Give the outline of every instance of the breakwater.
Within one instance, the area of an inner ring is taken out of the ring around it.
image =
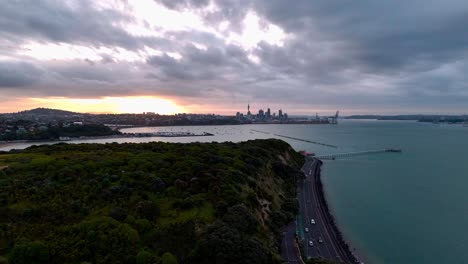
[[[332,235],[333,242],[336,245],[342,259],[346,263],[360,263],[357,258],[352,252],[348,244],[344,239],[342,234],[337,225],[333,216],[330,211],[326,200],[322,182],[321,179],[321,167],[323,162],[317,159],[319,163],[314,174],[315,187],[315,191],[318,199],[319,205],[322,215],[326,221],[327,227]]]
[[[339,147],[334,145],[318,142],[310,140],[293,137],[277,134],[275,134],[267,132],[251,129],[251,131],[257,132],[259,133],[268,134],[276,136],[290,139],[300,141],[314,144],[319,145],[325,146],[328,147],[337,148]]]

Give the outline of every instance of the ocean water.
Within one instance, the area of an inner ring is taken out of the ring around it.
[[[77,141],[72,143],[139,142],[155,141],[182,142],[241,141],[258,138],[278,137],[272,134],[285,135],[339,146],[334,148],[283,138],[297,150],[305,150],[319,154],[340,153],[380,149],[392,147],[404,149],[402,153],[385,153],[351,157],[324,162],[322,169],[322,178],[328,203],[345,238],[362,258],[367,263],[412,264],[468,263],[468,128],[457,125],[443,125],[403,121],[344,120],[338,125],[259,125],[138,128],[126,129],[130,132],[170,131],[209,132],[216,135],[212,137],[104,139]],[[26,147],[31,144],[16,144],[8,146],[0,147],[0,151]],[[271,134],[260,133],[251,130],[265,131]]]

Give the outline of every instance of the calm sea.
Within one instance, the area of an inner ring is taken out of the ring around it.
[[[113,142],[143,142],[157,140],[170,142],[215,141],[241,141],[250,139],[276,137],[271,134],[264,134],[252,131],[252,129],[330,144],[339,146],[333,148],[282,138],[298,150],[305,150],[321,154],[351,152],[395,147],[404,149],[402,153],[388,153],[351,157],[344,159],[324,162],[322,178],[330,207],[345,237],[361,256],[369,263],[410,264],[468,263],[468,127],[400,121],[361,121],[342,120],[339,125],[265,125],[186,127],[137,128],[125,130],[131,132],[170,131],[209,132],[216,135],[212,137],[180,138],[143,138],[81,141],[98,143]],[[23,148],[31,144],[17,144],[0,149]]]

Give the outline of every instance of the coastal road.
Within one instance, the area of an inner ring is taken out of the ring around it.
[[[301,264],[300,257],[300,253],[297,248],[295,240],[296,226],[296,221],[292,221],[288,226],[283,229],[282,234],[281,254],[286,263],[293,264]]]
[[[302,169],[305,175],[305,179],[298,181],[298,197],[300,208],[300,213],[298,221],[298,228],[300,236],[303,240],[304,251],[306,256],[312,258],[321,258],[344,263],[355,263],[355,262],[340,242],[340,239],[335,229],[323,199],[320,181],[320,170],[321,162],[314,158],[307,158],[305,163]],[[309,245],[311,241],[314,245]]]

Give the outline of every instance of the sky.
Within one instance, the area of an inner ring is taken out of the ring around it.
[[[163,113],[186,112],[232,114],[245,111],[248,103],[254,111],[261,108],[282,109],[291,114],[334,113],[337,109],[346,114],[384,114],[427,113],[468,114],[468,2],[464,0],[398,0],[386,1],[364,0],[158,0],[61,0],[2,0],[0,11],[0,112],[13,112],[38,107],[48,107],[84,112],[140,112],[151,111]]]

